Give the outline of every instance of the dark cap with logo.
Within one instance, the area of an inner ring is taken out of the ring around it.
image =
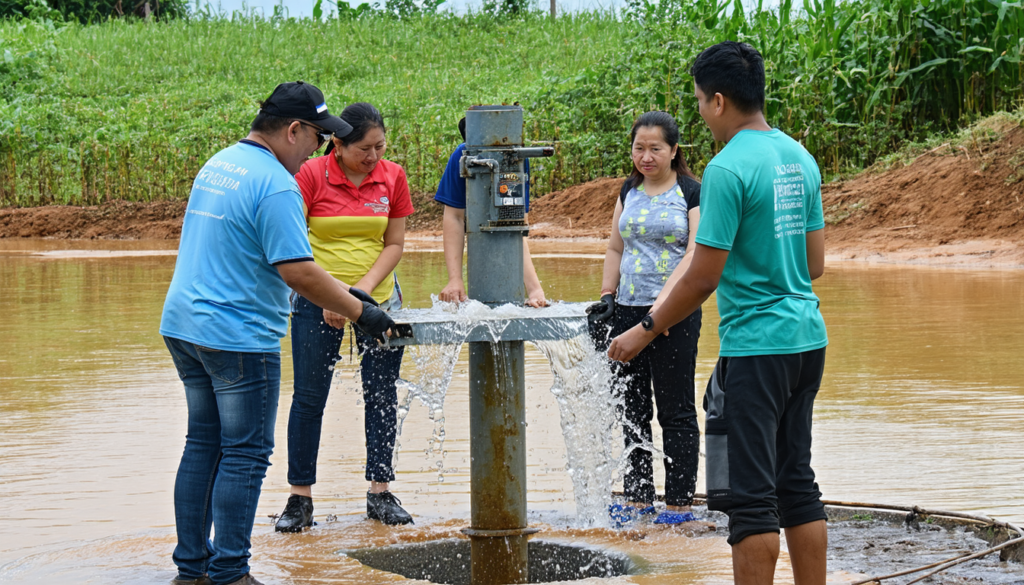
[[[329,113],[323,93],[317,87],[301,81],[283,83],[277,86],[269,98],[263,102],[260,111],[267,114],[284,118],[293,118],[315,124],[333,133],[340,138],[347,136],[352,130],[352,126],[340,118]]]

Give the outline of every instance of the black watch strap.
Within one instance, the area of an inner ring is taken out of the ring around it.
[[[641,324],[644,330],[648,331],[652,331],[654,327],[654,321],[652,315],[648,314],[642,319]]]

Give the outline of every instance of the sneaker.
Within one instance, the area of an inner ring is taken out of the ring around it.
[[[312,498],[304,496],[293,494],[289,498],[285,509],[275,524],[275,530],[279,532],[291,532],[289,533],[301,532],[305,527],[309,527],[313,525],[313,507]]]
[[[264,585],[248,573],[241,578],[227,585]]]
[[[207,576],[205,575],[196,579],[188,579],[176,578],[171,581],[169,585],[214,585],[212,580]]]
[[[385,491],[377,494],[367,492],[367,516],[369,519],[376,520],[388,525],[401,525],[414,523],[413,519],[409,513],[401,507],[401,501],[388,491]]]
[[[691,512],[680,512],[665,510],[660,513],[654,521],[654,524],[679,524],[696,521],[699,519]]]

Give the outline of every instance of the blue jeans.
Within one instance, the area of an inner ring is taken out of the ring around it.
[[[249,572],[250,539],[262,484],[274,445],[274,429],[280,389],[280,353],[249,353],[212,350],[180,339],[164,337],[185,390],[188,410],[188,425],[185,447],[177,474],[174,493],[176,529],[178,541],[172,557],[182,579],[195,579],[207,573],[216,584],[232,583]],[[210,542],[211,527],[215,527],[215,538]]]
[[[293,301],[291,327],[294,370],[294,390],[288,425],[288,481],[292,486],[316,484],[316,467],[324,412],[344,332],[325,323],[322,309],[303,297],[296,295]],[[367,481],[389,482],[394,480],[393,455],[397,431],[397,394],[395,385],[399,375],[404,347],[382,348],[370,337],[358,333],[356,340],[361,358],[361,374],[365,414],[366,466],[365,477]],[[387,301],[381,308],[389,308]],[[396,286],[395,300],[399,292]]]

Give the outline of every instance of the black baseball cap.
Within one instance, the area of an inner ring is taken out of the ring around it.
[[[330,114],[323,93],[316,87],[302,81],[280,83],[267,100],[263,101],[260,112],[284,118],[292,118],[313,123],[331,132],[341,139],[353,131],[352,126],[340,118]]]

